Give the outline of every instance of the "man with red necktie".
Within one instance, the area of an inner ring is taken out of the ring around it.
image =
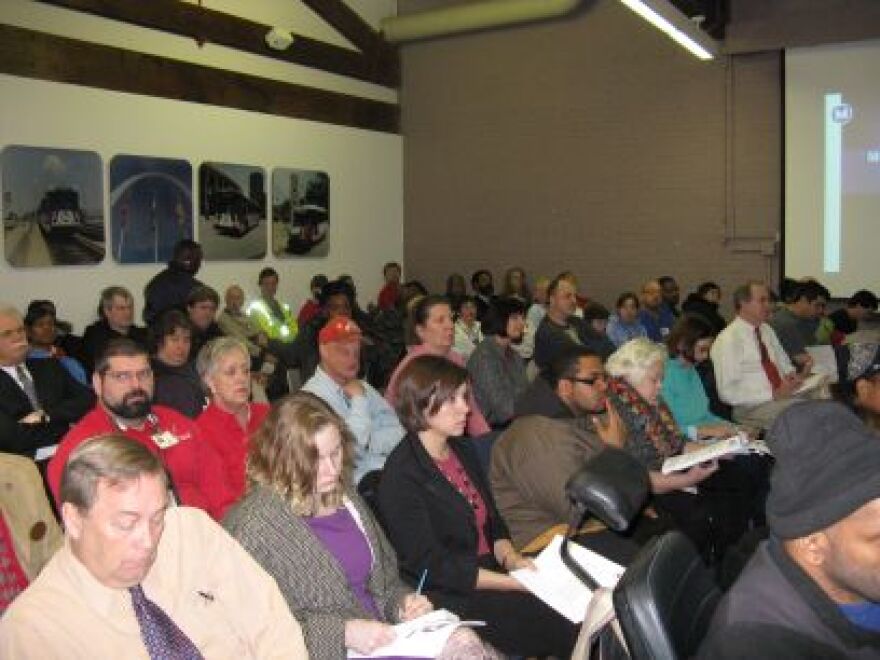
[[[774,330],[767,322],[771,312],[768,287],[760,282],[752,281],[734,290],[734,305],[738,316],[716,337],[711,353],[720,399],[733,407],[734,420],[745,425],[767,429],[780,412],[796,401],[813,393],[799,392],[805,377],[798,373],[782,347]]]

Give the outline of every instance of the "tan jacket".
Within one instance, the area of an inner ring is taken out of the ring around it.
[[[34,462],[26,457],[10,454],[0,453],[0,510],[11,532],[17,557],[30,582],[36,577],[61,544],[62,534],[49,504],[42,480]]]

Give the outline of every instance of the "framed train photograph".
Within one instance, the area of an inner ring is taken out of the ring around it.
[[[180,240],[193,238],[193,212],[192,165],[186,160],[128,155],[116,155],[109,162],[109,198],[112,257],[120,264],[165,263],[170,259],[175,244]]]
[[[5,148],[0,159],[2,190],[0,197],[0,212],[4,225],[4,253],[9,264],[20,268],[62,266],[89,265],[101,262],[105,255],[105,234],[102,164],[98,153],[89,151],[13,145]]]
[[[200,165],[198,172],[198,215],[197,238],[202,246],[205,260],[238,260],[261,259],[266,255],[267,235],[267,216],[266,171],[260,167],[227,163],[205,162]]]
[[[329,254],[329,233],[330,223],[329,200],[329,177],[327,172],[286,168],[273,169],[272,184],[272,250],[275,257],[293,257],[297,256],[324,257]]]

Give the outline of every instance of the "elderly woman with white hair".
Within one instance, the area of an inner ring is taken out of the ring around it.
[[[222,460],[228,484],[236,500],[245,492],[245,465],[250,435],[257,430],[269,411],[269,405],[251,401],[251,358],[247,346],[239,339],[230,337],[219,337],[206,344],[199,353],[196,363],[196,368],[209,398],[209,404],[195,421]]]
[[[666,348],[645,338],[635,338],[623,345],[606,361],[606,369],[609,375],[608,396],[627,428],[627,437],[624,447],[648,469],[653,497],[652,503],[657,512],[689,536],[701,550],[708,550],[710,539],[708,502],[698,492],[694,493],[692,489],[718,470],[718,461],[697,465],[687,470],[664,475],[660,470],[664,459],[681,453],[685,447],[686,437],[677,425],[671,412],[660,396],[667,353]]]

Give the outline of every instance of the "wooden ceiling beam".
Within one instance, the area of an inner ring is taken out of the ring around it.
[[[391,133],[399,131],[399,109],[397,105],[200,65],[0,24],[0,73],[184,101],[213,105]]]
[[[370,53],[381,53],[392,49],[391,45],[375,30],[342,0],[302,0],[302,2],[365,54]]]
[[[191,38],[200,43],[211,43],[287,62],[301,65],[393,88],[399,87],[400,79],[399,63],[396,51],[376,50],[361,53],[296,34],[292,46],[284,51],[274,50],[265,43],[265,35],[272,27],[232,15],[176,0],[36,0],[46,4]]]

